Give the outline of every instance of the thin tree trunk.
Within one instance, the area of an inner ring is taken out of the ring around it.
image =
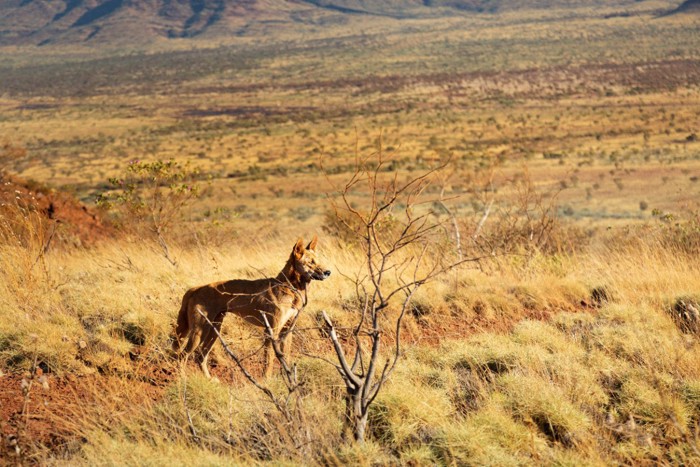
[[[351,431],[354,441],[361,444],[364,443],[368,418],[368,412],[364,409],[362,401],[362,393],[361,390],[356,392],[349,392],[346,396],[346,423],[345,434]]]
[[[356,425],[354,431],[354,437],[355,441],[359,444],[363,444],[365,440],[365,435],[368,418],[366,413],[356,420]]]

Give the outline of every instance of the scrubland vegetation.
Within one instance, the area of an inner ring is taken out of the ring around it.
[[[503,13],[489,18],[368,22],[363,35],[324,31],[306,38],[285,31],[279,42],[125,54],[118,57],[62,53],[61,58],[8,52],[9,66],[0,65],[0,181],[0,298],[0,460],[9,464],[298,464],[519,465],[700,464],[700,240],[699,43],[693,18],[650,16],[648,2],[636,2],[628,17],[614,11],[528,14]],[[281,369],[269,381],[260,380],[262,332],[229,315],[221,336],[268,395],[250,382],[219,344],[214,348],[214,382],[172,356],[170,339],[183,292],[192,286],[232,278],[258,278],[278,274],[298,237],[319,234],[318,253],[333,273],[327,281],[310,284],[309,301],[297,325],[291,360],[296,366],[294,385]],[[363,230],[384,245],[401,232],[410,215],[424,219],[429,230],[395,255],[386,275],[388,287],[401,287],[420,257],[414,278],[429,275],[431,265],[445,270],[420,286],[406,303],[400,293],[378,314],[377,327],[361,335],[365,345],[379,338],[378,365],[400,353],[396,366],[370,406],[364,444],[344,435],[346,383],[333,365],[338,362],[323,311],[333,324],[339,343],[350,356],[369,281]],[[371,228],[354,214],[375,212],[392,180],[398,186],[418,180],[409,198],[392,200]],[[375,191],[351,183],[366,163],[368,186],[381,155]],[[70,204],[59,192],[68,192],[88,205]],[[282,412],[268,396],[285,404]]]
[[[341,442],[343,384],[334,367],[314,357],[334,358],[319,313],[325,310],[345,340],[358,314],[357,294],[349,275],[363,267],[360,252],[344,239],[326,234],[318,250],[338,274],[310,289],[310,301],[299,324],[293,357],[302,385],[297,403],[300,418],[284,422],[259,390],[246,381],[220,348],[215,348],[217,382],[207,380],[192,366],[181,366],[169,352],[172,325],[185,287],[226,278],[276,274],[292,245],[267,234],[241,235],[234,240],[176,248],[177,267],[165,258],[157,243],[125,238],[107,241],[90,249],[43,251],[42,220],[28,213],[21,245],[15,227],[4,223],[2,301],[7,314],[0,327],[4,392],[9,395],[2,410],[16,431],[17,455],[24,461],[64,460],[71,463],[217,463],[254,462],[515,464],[526,463],[695,463],[698,459],[698,422],[700,415],[700,379],[697,308],[699,304],[698,232],[697,218],[671,230],[660,226],[637,231],[624,239],[620,234],[571,253],[546,253],[519,248],[519,254],[499,256],[447,273],[419,290],[404,322],[403,357],[370,410],[368,439],[363,445]],[[230,316],[224,328],[226,341],[242,355],[249,370],[259,375],[261,333]],[[286,392],[279,378],[267,382],[275,392]],[[5,445],[5,456],[12,456],[15,444]],[[386,320],[397,311],[389,307]]]

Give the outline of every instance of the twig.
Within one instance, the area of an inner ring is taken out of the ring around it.
[[[188,423],[188,426],[193,439],[197,444],[201,444],[201,439],[198,435],[195,428],[189,409],[187,403],[187,382],[185,379],[183,386],[183,395],[182,399]]]
[[[325,322],[328,327],[328,332],[340,364],[339,371],[345,380],[350,383],[355,388],[361,387],[361,380],[351,369],[348,364],[343,350],[338,340],[338,337],[332,322],[324,310],[322,311],[322,315]]]
[[[443,209],[447,213],[451,220],[453,226],[455,239],[455,247],[457,251],[459,260],[463,260],[463,253],[461,243],[461,234],[457,220],[456,216],[449,207],[445,204],[444,199],[444,194],[445,188],[443,187],[441,191],[440,196],[438,202]]]
[[[483,215],[477,225],[474,232],[473,237],[472,235],[473,240],[476,240],[480,234],[482,228],[486,221],[489,216],[492,206],[494,202],[494,198],[492,198],[486,208]]]
[[[48,238],[42,247],[30,269],[30,272],[34,268],[39,261],[41,259],[47,254],[50,247],[51,242],[56,232],[56,222],[53,222],[51,231]]]

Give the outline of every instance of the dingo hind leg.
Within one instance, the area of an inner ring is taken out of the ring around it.
[[[200,314],[200,312],[207,316],[207,310],[203,308],[200,304],[196,304],[189,307],[188,312],[189,330],[188,339],[185,347],[184,352],[189,355],[193,354],[199,347],[206,329],[205,326],[209,327],[205,319]]]
[[[207,378],[211,378],[208,367],[208,358],[213,346],[218,338],[218,335],[221,329],[225,313],[221,313],[213,319],[210,320],[212,324],[207,323],[203,323],[203,327],[205,328],[197,356],[200,366]]]

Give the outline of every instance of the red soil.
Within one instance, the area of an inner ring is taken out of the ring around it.
[[[112,236],[113,228],[108,224],[102,221],[97,210],[87,207],[70,195],[56,190],[43,187],[35,187],[25,181],[12,177],[0,175],[0,215],[5,216],[6,210],[12,207],[17,207],[42,214],[46,221],[46,226],[52,228],[51,224],[55,225],[55,240],[66,244],[83,245],[91,245],[103,238]]]
[[[0,378],[0,465],[13,463],[24,464],[38,462],[32,457],[48,450],[58,457],[76,451],[85,440],[82,431],[84,419],[101,419],[101,414],[112,413],[116,410],[129,410],[135,407],[143,407],[160,399],[171,377],[170,372],[151,368],[148,372],[149,378],[126,379],[110,375],[95,375],[83,376],[67,375],[63,377],[42,374],[42,370],[38,369],[36,374],[3,374]]]

